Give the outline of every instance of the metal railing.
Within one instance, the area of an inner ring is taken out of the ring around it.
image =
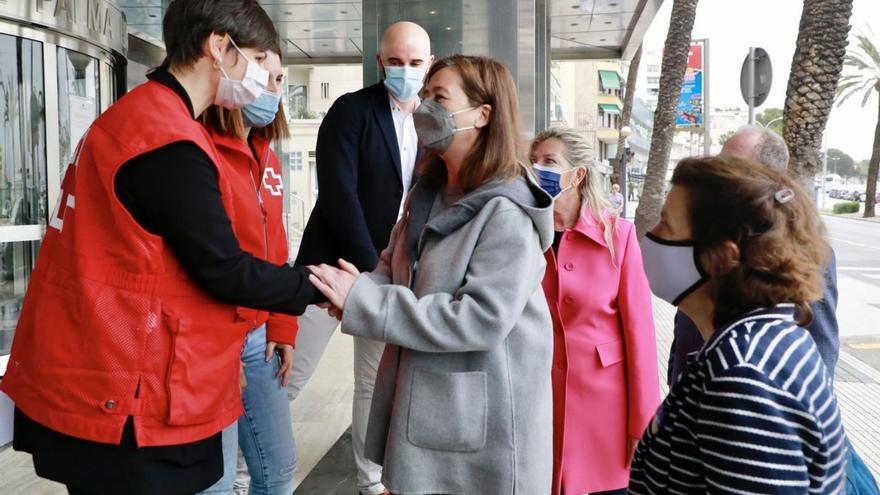
[[[291,238],[295,235],[301,235],[305,227],[307,219],[307,205],[305,200],[294,193],[289,193],[290,199],[290,209],[286,219],[288,234]]]

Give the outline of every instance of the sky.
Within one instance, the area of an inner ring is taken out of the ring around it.
[[[773,67],[773,85],[768,99],[755,113],[771,107],[783,108],[787,83],[796,42],[803,0],[700,0],[692,35],[693,39],[706,38],[710,39],[710,103],[712,107],[746,107],[740,92],[740,72],[742,64],[750,46],[762,47],[769,53]],[[857,162],[870,157],[878,111],[877,93],[861,108],[861,96],[851,98],[842,106],[833,108],[826,130],[828,148],[839,148],[853,157]],[[853,34],[870,30],[880,35],[880,0],[855,0],[851,21],[851,47],[854,39]],[[662,51],[668,29],[673,0],[665,0],[644,39],[644,49]]]

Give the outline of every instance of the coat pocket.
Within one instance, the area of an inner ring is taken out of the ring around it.
[[[617,363],[625,360],[626,354],[623,340],[619,340],[596,345],[597,353],[602,367],[605,368]]]
[[[416,367],[413,375],[410,406],[407,429],[407,437],[410,443],[421,448],[445,451],[466,452],[480,451],[485,445],[487,425],[487,377],[485,372],[441,372]]]
[[[239,378],[239,363],[241,351],[249,324],[245,322],[222,324],[207,324],[197,323],[189,319],[174,319],[169,320],[172,336],[172,351],[167,378],[167,385],[169,405],[168,425],[192,425],[210,422],[224,412],[240,403]]]

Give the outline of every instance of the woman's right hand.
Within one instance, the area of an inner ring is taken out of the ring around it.
[[[307,266],[312,273],[309,278],[310,282],[321,292],[325,295],[330,303],[337,308],[344,308],[345,303],[349,293],[356,279],[360,274],[356,267],[344,260],[340,259],[339,264],[340,268],[336,268],[325,264],[318,266]]]

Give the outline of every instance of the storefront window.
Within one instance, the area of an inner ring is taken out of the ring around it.
[[[39,245],[39,241],[47,216],[46,147],[42,43],[0,34],[0,355],[8,353],[21,305]]]
[[[98,60],[78,52],[59,47],[58,52],[59,125],[60,145],[60,169],[62,178],[73,153],[80,139],[91,124],[96,119],[100,112],[99,98],[100,94],[100,73]]]

